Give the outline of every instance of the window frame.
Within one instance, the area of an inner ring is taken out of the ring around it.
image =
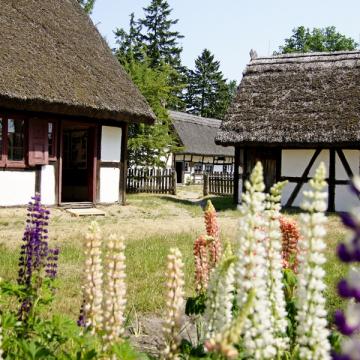
[[[51,161],[56,161],[57,159],[57,143],[58,123],[56,119],[49,119],[47,122],[49,127],[49,123],[51,123],[53,124],[52,133],[52,144],[51,146],[52,154],[51,157],[49,152],[48,156],[48,160]]]
[[[0,164],[1,167],[12,168],[25,168],[26,164],[28,151],[27,132],[28,120],[27,116],[15,115],[9,114],[4,112],[0,117],[3,121],[2,128],[2,149],[0,149],[1,153],[1,157]],[[24,120],[23,133],[23,139],[24,139],[23,143],[24,155],[23,160],[8,160],[8,150],[9,146],[8,141],[8,123],[9,119],[16,120]]]

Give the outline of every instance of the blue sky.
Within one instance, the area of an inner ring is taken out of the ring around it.
[[[184,64],[190,68],[194,68],[194,61],[204,48],[208,48],[221,63],[221,69],[227,78],[239,81],[243,70],[249,60],[249,52],[251,48],[255,49],[259,55],[269,55],[282,44],[285,38],[290,36],[292,28],[302,25],[309,27],[322,27],[333,25],[342,33],[353,38],[358,42],[360,37],[360,0],[354,0],[244,0],[167,0],[173,9],[172,18],[179,19],[176,29],[186,37],[180,41],[183,48],[182,59]],[[113,32],[116,27],[123,27],[128,30],[129,14],[134,11],[136,18],[144,16],[142,8],[149,4],[151,0],[96,0],[94,11],[91,17],[101,33],[112,47],[115,45]]]

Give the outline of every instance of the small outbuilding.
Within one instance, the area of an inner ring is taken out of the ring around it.
[[[240,170],[235,171],[235,201],[240,203],[243,180],[247,178],[256,161],[260,160],[264,166],[265,183],[268,189],[275,181],[284,180],[290,181],[284,190],[283,205],[290,206],[298,206],[302,198],[302,191],[308,187],[308,182],[321,160],[326,164],[328,175],[328,211],[344,211],[359,203],[358,199],[348,191],[348,180],[355,174],[359,174],[360,146],[360,51],[347,52],[294,54],[252,58],[245,71],[236,96],[226,116],[216,137],[216,144],[235,147],[235,168]]]
[[[182,150],[172,154],[170,161],[173,167],[176,171],[177,179],[177,183],[184,183],[193,182],[198,183],[202,181],[204,172],[218,172],[233,173],[234,151],[232,148],[225,148],[215,144],[215,137],[221,123],[221,120],[210,118],[206,118],[182,112],[169,111],[169,115],[176,135]]]
[[[41,193],[43,202],[50,205],[78,202],[94,204],[124,202],[125,196],[128,124],[132,122],[154,122],[154,114],[139,91],[119,64],[104,40],[76,0],[14,0],[1,2],[0,11],[1,34],[0,45],[0,206],[24,205],[36,191]]]

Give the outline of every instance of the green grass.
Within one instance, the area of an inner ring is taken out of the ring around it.
[[[194,239],[205,231],[202,217],[204,201],[195,203],[166,196],[140,195],[129,195],[128,200],[129,205],[124,207],[114,206],[104,208],[108,216],[97,218],[106,238],[111,232],[126,236],[126,244],[128,299],[128,310],[133,309],[141,313],[161,313],[164,307],[166,257],[170,248],[174,246],[179,247],[183,254],[185,265],[186,295],[190,297],[193,293],[193,261],[192,248]],[[61,249],[57,295],[53,307],[53,313],[66,314],[73,318],[77,317],[81,301],[81,289],[84,258],[82,248],[82,240],[87,227],[94,218],[74,218],[62,211],[53,209],[50,226],[50,241],[59,245]],[[17,262],[21,235],[24,229],[25,209],[0,209],[0,276],[8,280],[15,280],[17,275]],[[335,309],[344,305],[336,293],[336,282],[346,273],[347,268],[336,259],[335,254],[336,245],[347,235],[336,215],[329,216],[327,246],[326,282],[328,286],[326,294],[330,320]],[[222,198],[211,198],[218,211],[223,240],[232,240],[236,239],[237,217],[238,213],[229,196]],[[299,217],[295,212],[289,216]]]

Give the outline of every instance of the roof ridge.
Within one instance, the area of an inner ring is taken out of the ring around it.
[[[184,112],[169,110],[169,114],[172,120],[177,121],[192,123],[200,125],[215,127],[220,127],[222,120],[214,118],[209,118],[191,114]]]
[[[298,63],[323,62],[331,62],[347,60],[353,60],[360,59],[360,49],[355,51],[349,51],[327,52],[300,53],[283,54],[268,56],[264,56],[251,59],[247,66],[250,67],[259,65],[263,65],[291,63],[295,64]]]

